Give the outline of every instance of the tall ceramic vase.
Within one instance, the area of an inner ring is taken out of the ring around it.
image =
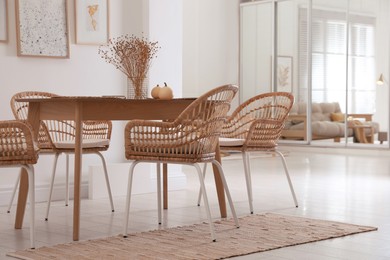
[[[141,77],[143,78],[128,78],[127,81],[127,98],[130,99],[145,99],[147,98],[148,90],[148,82],[146,77]]]

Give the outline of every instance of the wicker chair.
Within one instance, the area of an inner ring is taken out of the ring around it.
[[[286,162],[283,153],[277,150],[278,141],[284,126],[285,121],[294,102],[294,98],[292,94],[284,92],[274,92],[268,93],[260,94],[242,103],[228,118],[226,123],[223,128],[219,142],[221,151],[238,151],[242,152],[250,210],[253,215],[253,202],[251,178],[249,159],[250,152],[259,152],[274,153],[280,156],[294,201],[296,207],[298,207],[296,196],[294,190],[289,174]],[[202,196],[199,192],[198,206]]]
[[[232,100],[238,88],[232,85],[226,85],[214,89],[210,91],[198,98],[181,113],[174,121],[168,122],[160,122],[144,120],[132,120],[127,123],[125,130],[125,155],[128,160],[134,160],[130,167],[127,198],[126,205],[126,213],[123,236],[127,237],[128,224],[133,172],[136,165],[141,162],[157,163],[158,222],[161,224],[161,184],[160,167],[161,163],[185,164],[194,166],[198,172],[202,193],[205,199],[205,205],[211,233],[212,241],[216,239],[202,174],[200,167],[197,163],[211,163],[218,167],[234,219],[238,228],[238,222],[231,198],[221,166],[215,158],[215,151],[220,133]]]
[[[25,122],[13,120],[11,121],[0,121],[0,167],[22,167],[28,172],[30,215],[30,247],[35,249],[35,241],[34,237],[35,229],[35,186],[34,169],[33,164],[37,164],[39,148],[34,144],[31,126]]]
[[[63,153],[66,154],[66,194],[65,205],[68,206],[69,196],[69,155],[75,152],[75,128],[74,121],[56,120],[44,120],[41,123],[38,135],[38,144],[40,149],[40,153],[54,154],[55,155],[47,207],[45,220],[48,220],[50,206],[54,183],[56,168],[59,155]],[[114,213],[114,207],[105,159],[101,153],[109,148],[112,126],[111,121],[87,121],[83,123],[82,149],[83,154],[95,154],[99,156],[102,161],[111,208]],[[28,91],[15,94],[11,99],[10,104],[15,118],[23,120],[27,119],[28,109],[29,102],[19,102],[15,99],[30,98],[50,98],[59,96],[53,93]],[[10,210],[19,180],[19,177],[14,189],[14,193],[9,204],[8,213]]]

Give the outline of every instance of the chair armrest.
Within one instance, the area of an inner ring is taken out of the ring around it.
[[[357,118],[361,118],[366,120],[364,121],[372,121],[372,116],[374,115],[370,114],[348,114],[348,117],[353,117],[354,119]]]
[[[174,122],[170,121],[162,121],[142,120],[130,120],[126,125],[125,129],[125,133],[131,132],[133,131],[142,132],[161,133],[160,129],[161,130],[166,130],[161,132],[166,133],[165,131],[170,131],[168,130],[175,127],[175,126]]]
[[[288,115],[287,119],[285,120],[288,121],[293,121],[297,122],[302,121],[306,126],[307,116],[308,115]],[[294,124],[296,124],[295,122]]]
[[[292,138],[296,138],[300,139],[307,140],[307,115],[303,114],[299,115],[289,115],[286,120],[286,122],[290,122],[293,124],[303,123],[303,129],[301,130],[295,130],[283,129],[283,137]]]
[[[14,120],[9,120],[5,121],[0,121],[0,148],[1,156],[0,161],[7,161],[8,164],[19,164],[17,163],[25,164],[36,163],[38,156],[38,148],[35,143],[33,139],[33,132],[32,128],[28,123],[24,121]]]
[[[131,156],[133,152],[137,154],[143,153],[147,154],[152,153],[157,153],[161,156],[168,156],[171,154],[190,154],[194,155],[206,152],[215,152],[215,145],[217,144],[218,136],[214,134],[210,135],[208,131],[209,127],[209,123],[185,120],[171,122],[143,120],[130,120],[125,127],[125,144],[126,156]]]
[[[126,124],[125,131],[125,146],[141,146],[145,147],[150,146],[160,146],[162,147],[163,143],[168,143],[180,137],[185,138],[186,134],[184,132],[188,130],[188,126],[187,128],[180,125],[179,126],[173,122],[160,121],[142,120],[131,120]]]

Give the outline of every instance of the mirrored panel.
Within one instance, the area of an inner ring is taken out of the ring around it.
[[[295,97],[295,102],[282,134],[282,139],[297,142],[309,142],[311,138],[310,134],[310,121],[308,115],[307,105],[310,99],[309,90],[310,85],[309,82],[310,73],[309,58],[309,28],[308,24],[309,12],[308,8],[309,2],[305,0],[299,1],[276,1],[276,29],[277,33],[276,42],[276,55],[274,71],[275,83],[275,91],[281,91],[292,92]]]
[[[282,136],[286,142],[301,142],[314,145],[329,146],[375,147],[389,148],[388,140],[389,118],[389,25],[389,0],[275,0],[252,2],[241,6],[241,83],[242,90],[241,101],[262,92],[273,91],[285,91],[293,93],[296,101]]]

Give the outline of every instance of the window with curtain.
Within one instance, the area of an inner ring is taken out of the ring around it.
[[[376,87],[375,72],[375,17],[349,14],[349,25],[347,22],[346,13],[326,10],[313,9],[312,14],[312,102],[339,102],[342,110],[346,109],[346,95],[348,95],[348,113],[375,113],[375,108]],[[308,52],[307,43],[308,36],[307,25],[307,10],[300,7],[299,16],[299,87],[299,101],[306,101],[308,92],[307,79],[308,74],[307,67],[307,56]],[[346,86],[347,74],[348,76],[348,92]],[[347,29],[349,29],[349,39],[347,39]],[[348,45],[348,64],[347,61],[347,43]]]

